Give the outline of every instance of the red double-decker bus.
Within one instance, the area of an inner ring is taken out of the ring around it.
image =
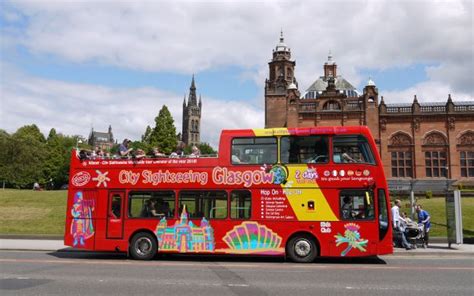
[[[224,130],[221,134],[218,157],[180,158],[102,159],[81,159],[72,153],[64,244],[77,248],[92,250],[126,252],[134,259],[150,260],[159,252],[214,254],[285,255],[295,262],[311,262],[318,256],[372,256],[392,253],[392,232],[389,221],[389,200],[386,181],[375,143],[367,127],[330,127]]]

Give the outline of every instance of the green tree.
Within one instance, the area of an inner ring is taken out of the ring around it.
[[[0,129],[0,182],[5,180],[6,186],[17,188],[32,188],[33,183],[38,182],[40,185],[49,189],[57,188],[63,184],[67,184],[68,180],[69,167],[71,150],[76,145],[76,137],[65,136],[58,134],[54,128],[50,130],[47,141],[39,130],[36,125],[29,125],[19,128],[12,136]]]
[[[150,140],[149,142],[151,146],[158,146],[162,152],[168,154],[172,152],[176,147],[177,142],[176,137],[176,129],[174,125],[174,121],[166,105],[163,106],[158,115],[155,119],[155,126],[150,135]]]
[[[50,189],[58,188],[62,185],[68,183],[69,166],[70,162],[71,152],[76,143],[76,137],[66,136],[61,134],[57,134],[54,128],[50,131],[46,145],[47,151],[47,156],[44,163],[44,172],[48,187]]]
[[[43,143],[47,142],[44,136],[39,129],[35,124],[31,124],[33,125],[27,125],[20,128],[13,134],[13,136],[19,139],[31,138],[33,140]]]
[[[142,136],[142,142],[144,143],[148,143],[149,145],[150,141],[150,137],[152,133],[152,130],[150,126],[148,125],[145,132]]]
[[[55,129],[53,128],[52,127],[48,135],[47,141],[51,141],[50,140],[57,137],[57,133]]]
[[[19,128],[13,135],[8,137],[4,135],[1,136],[0,145],[0,154],[2,178],[6,180],[7,185],[17,188],[31,188],[35,181],[43,185],[46,181],[44,170],[44,161],[47,156],[47,150],[44,136],[36,125],[32,124]]]
[[[203,142],[198,145],[198,147],[200,150],[201,151],[201,155],[210,155],[217,154],[217,151],[212,148],[208,143]]]
[[[11,185],[10,181],[10,177],[11,171],[9,166],[10,160],[9,162],[10,157],[8,153],[9,147],[9,143],[11,140],[11,135],[10,135],[4,130],[0,129],[0,181],[1,183],[6,182],[6,185],[9,186]]]

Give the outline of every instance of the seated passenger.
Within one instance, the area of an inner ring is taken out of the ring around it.
[[[149,214],[153,217],[157,217],[164,216],[163,212],[162,211],[163,202],[160,198],[160,200],[153,199],[152,201],[151,199],[151,205]]]
[[[241,163],[240,156],[240,151],[236,149],[233,149],[232,152],[232,159],[231,159],[233,164],[237,164]]]
[[[243,154],[245,155],[242,155],[241,163],[250,163],[251,161],[251,159],[249,155],[247,154]]]
[[[192,153],[188,156],[192,158],[200,157],[200,151],[198,147],[197,146],[193,146],[192,149]]]
[[[166,155],[165,154],[160,152],[158,147],[154,147],[152,151],[153,151],[153,157],[158,158],[162,157],[166,157]]]
[[[140,215],[140,217],[150,217],[151,215],[151,201],[147,199],[143,205]]]
[[[163,205],[163,206],[162,210],[166,217],[170,217],[173,216],[173,215],[170,209],[169,204],[168,202],[164,202]]]
[[[170,154],[170,158],[176,158],[183,157],[184,155],[185,142],[179,141],[177,145],[176,150]]]
[[[348,162],[352,163],[353,162],[357,162],[347,153],[343,153],[342,156],[343,162]]]
[[[112,204],[112,208],[111,213],[113,218],[118,219],[120,218],[121,214],[120,212],[121,210],[120,200],[113,200]]]
[[[343,199],[343,204],[341,207],[343,219],[353,219],[353,209],[350,197],[349,196],[345,196]]]
[[[133,156],[131,157],[138,159],[142,158],[146,156],[145,152],[141,149],[137,149],[135,153],[131,155]]]

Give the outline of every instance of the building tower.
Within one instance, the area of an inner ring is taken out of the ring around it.
[[[193,75],[189,93],[188,102],[186,102],[186,97],[184,97],[183,108],[183,113],[182,136],[182,140],[185,144],[189,146],[196,145],[200,145],[200,127],[201,115],[202,101],[200,96],[198,104],[197,100],[196,89],[195,84],[194,75]]]
[[[113,147],[114,143],[114,138],[111,125],[109,125],[108,130],[108,132],[100,132],[94,131],[94,130],[92,126],[87,143],[93,147],[94,150],[96,148],[94,147],[99,147],[104,150],[109,150]]]
[[[278,126],[283,127],[288,126],[287,117],[288,103],[288,92],[289,88],[294,92],[298,85],[294,76],[295,62],[291,60],[291,50],[284,42],[283,32],[281,32],[280,40],[273,51],[273,57],[269,64],[269,78],[266,79],[265,84],[265,127],[273,127]]]

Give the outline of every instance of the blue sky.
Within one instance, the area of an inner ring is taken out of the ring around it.
[[[14,64],[21,71],[26,74],[46,79],[59,80],[72,83],[79,83],[100,85],[117,88],[153,87],[183,95],[188,93],[192,77],[189,73],[180,73],[168,71],[159,72],[151,71],[144,71],[112,66],[92,61],[83,63],[73,63],[57,56],[41,54],[32,54],[26,47],[18,46],[14,51],[8,52],[9,62]],[[253,100],[261,91],[254,81],[242,77],[243,73],[250,71],[256,71],[256,69],[243,69],[237,66],[222,66],[195,73],[195,78],[199,85],[198,92],[206,96],[219,97],[225,100]]]
[[[1,92],[0,128],[13,132],[22,125],[36,123],[45,133],[53,127],[66,134],[87,135],[92,125],[97,130],[105,130],[111,123],[118,138],[138,139],[146,126],[151,124],[163,103],[170,107],[179,131],[181,127],[181,106],[184,94],[188,93],[192,74],[196,77],[197,93],[202,95],[204,105],[202,127],[204,140],[216,146],[220,130],[225,128],[263,127],[264,83],[268,75],[268,63],[283,27],[286,44],[292,49],[292,57],[296,62],[295,74],[301,93],[322,74],[328,51],[332,52],[340,74],[361,91],[370,76],[387,103],[411,102],[415,93],[420,101],[445,101],[450,93],[455,100],[473,100],[473,30],[472,1],[431,2],[423,1],[350,1],[324,2],[302,1],[296,5],[290,1],[265,1],[256,3],[244,1],[170,1],[142,2],[101,0],[97,2],[31,1],[18,0],[0,2],[1,62],[0,82]]]

